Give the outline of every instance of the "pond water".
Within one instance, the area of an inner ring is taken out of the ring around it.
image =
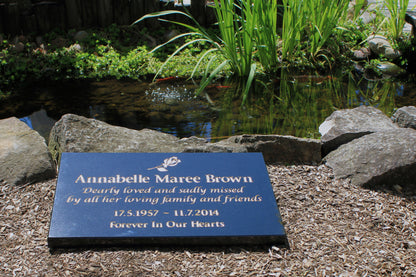
[[[99,81],[83,80],[45,83],[27,86],[6,100],[0,100],[0,118],[15,116],[26,122],[46,138],[53,124],[65,114],[71,113],[104,121],[110,124],[138,130],[148,128],[165,132],[180,137],[198,136],[214,141],[236,134],[277,134],[319,138],[318,127],[335,109],[351,108],[361,105],[374,105],[390,116],[396,108],[408,105],[416,105],[416,84],[388,80],[370,81],[351,74],[340,76],[322,76],[290,75],[283,72],[280,76],[266,83],[258,81],[245,105],[241,105],[241,99],[236,96],[242,88],[237,85],[221,83],[211,85],[203,95],[195,96],[196,85],[184,80],[171,79],[150,83],[127,80],[111,80]]]

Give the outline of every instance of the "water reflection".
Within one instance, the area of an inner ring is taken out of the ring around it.
[[[37,131],[41,136],[46,137],[48,136],[51,129],[55,123],[56,121],[50,118],[47,114],[45,110],[41,109],[41,110],[35,112],[28,116],[20,118],[20,120],[24,122],[31,128]]]
[[[122,81],[112,80],[97,82],[87,80],[44,84],[38,84],[17,93],[15,97],[0,102],[0,118],[14,116],[25,119],[46,138],[52,125],[65,113],[72,113],[104,121],[111,124],[139,130],[145,128],[150,128],[183,137],[196,136],[216,140],[236,134],[277,134],[319,138],[318,127],[335,109],[352,108],[361,105],[372,105],[378,107],[387,115],[391,115],[395,108],[406,105],[416,105],[416,90],[413,84],[389,81],[370,81],[362,79],[351,73],[341,76],[317,76],[295,75],[283,71],[275,80],[265,82],[257,81],[251,93],[246,105],[242,106],[238,96],[241,89],[238,85],[222,84],[210,86],[206,92],[210,99],[203,95],[195,96],[196,85],[183,82],[150,84],[126,80]]]
[[[238,133],[274,134],[289,135],[310,138],[319,138],[318,126],[336,109],[352,108],[362,105],[371,105],[377,107],[390,117],[396,108],[406,105],[416,105],[415,101],[406,96],[415,91],[414,85],[395,82],[389,80],[369,81],[358,77],[350,73],[343,76],[318,76],[292,75],[282,70],[280,77],[266,85],[262,83],[258,84],[247,105],[243,107],[236,105],[232,97],[223,97],[221,111],[213,127],[213,137],[229,136]]]

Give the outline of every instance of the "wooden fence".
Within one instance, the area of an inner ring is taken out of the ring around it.
[[[56,28],[64,30],[94,27],[103,27],[108,26],[114,23],[120,25],[128,25],[147,13],[169,9],[176,9],[183,10],[183,7],[177,6],[172,1],[150,0],[0,0],[0,33],[11,34],[15,35],[20,34],[35,33],[40,34],[48,32]],[[196,19],[202,24],[205,25],[213,23],[215,19],[212,9],[206,7],[205,0],[191,0],[191,4],[188,8]],[[151,28],[158,28],[161,24],[156,19],[146,20],[142,25]],[[177,18],[169,18],[179,20]]]

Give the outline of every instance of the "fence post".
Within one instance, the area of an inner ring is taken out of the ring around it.
[[[206,25],[206,0],[191,0],[191,12],[193,17],[202,25]]]
[[[9,1],[6,1],[3,8],[4,8],[3,12],[4,14],[2,19],[4,23],[4,30],[6,33],[13,34],[15,35],[20,33],[21,31],[19,16],[19,11],[17,3],[13,3]]]
[[[152,13],[160,10],[160,0],[146,0],[144,4],[145,12],[145,14],[150,13]],[[148,28],[153,30],[159,28],[160,28],[160,21],[159,23],[158,19],[152,18],[151,19],[147,19],[145,23]]]
[[[97,13],[98,12],[97,5],[97,1],[101,1],[99,0],[90,0],[86,1],[80,0],[80,4],[82,16],[82,25],[84,28],[87,27],[92,27],[97,26],[98,22]]]
[[[66,17],[69,30],[70,29],[76,29],[81,27],[82,25],[82,20],[80,6],[78,0],[65,0],[66,13]]]
[[[98,22],[99,26],[104,27],[111,25],[114,21],[113,12],[113,2],[110,0],[99,0],[97,3],[97,10]]]
[[[130,24],[137,20],[145,14],[145,1],[147,0],[132,0],[130,12],[130,16],[132,20],[132,22],[130,22]],[[143,23],[139,23],[139,26],[143,27],[144,24]]]
[[[127,25],[131,23],[130,16],[130,0],[117,0],[113,2],[114,18],[114,22],[118,25]]]

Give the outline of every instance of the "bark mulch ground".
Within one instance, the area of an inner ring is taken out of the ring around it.
[[[386,188],[375,191],[352,185],[349,181],[334,180],[331,170],[325,166],[287,166],[269,165],[268,170],[287,234],[290,248],[284,248],[276,246],[251,248],[241,247],[192,248],[176,247],[153,247],[130,249],[73,249],[50,252],[47,245],[47,238],[56,180],[18,187],[12,187],[2,184],[0,194],[0,276],[7,276],[345,276],[416,276],[416,196],[405,192],[399,183],[391,192]]]

